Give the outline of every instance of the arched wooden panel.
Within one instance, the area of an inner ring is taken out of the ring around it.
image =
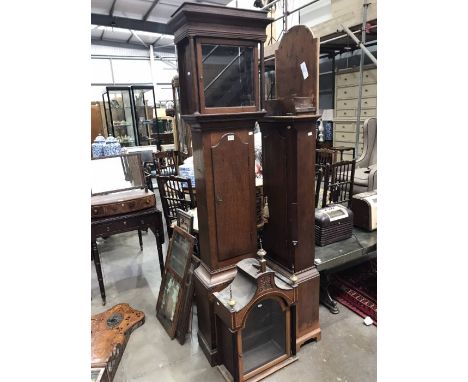
[[[222,136],[218,144],[211,148],[212,155],[215,205],[216,229],[218,256],[218,260],[222,261],[251,252],[255,245],[255,229],[251,229],[252,215],[256,212],[252,208],[252,200],[254,196],[251,191],[252,176],[254,169],[249,153],[252,149],[248,143],[242,141],[237,134],[228,133]]]

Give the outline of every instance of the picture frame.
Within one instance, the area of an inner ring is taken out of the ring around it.
[[[175,336],[180,319],[185,297],[187,293],[187,283],[188,273],[192,257],[195,238],[180,227],[175,226],[170,241],[166,259],[165,268],[156,306],[156,316],[172,340]]]
[[[177,215],[177,226],[178,226],[190,234],[192,234],[193,230],[193,228],[194,216],[187,212],[181,209],[177,209],[176,213]]]

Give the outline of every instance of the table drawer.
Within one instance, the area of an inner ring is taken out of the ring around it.
[[[344,86],[357,85],[359,82],[359,73],[357,72],[352,72],[350,73],[337,74],[336,77],[336,86]]]
[[[95,236],[110,234],[115,234],[115,233],[131,231],[145,226],[149,226],[152,220],[151,217],[146,216],[144,217],[134,217],[127,219],[122,219],[107,223],[95,225],[93,229]]]
[[[362,98],[361,103],[361,108],[376,108],[377,106],[377,99],[375,98]]]
[[[353,147],[355,140],[355,133],[353,132],[335,132],[334,135],[334,140],[336,141],[347,142],[351,142]],[[360,135],[359,140],[362,144],[363,141],[363,132],[361,131]]]
[[[336,105],[336,110],[340,110],[353,109],[357,110],[358,104],[358,100],[356,99],[347,99],[343,100],[337,100]],[[377,104],[377,99],[375,98],[363,98],[361,101],[361,108],[376,108]]]
[[[115,202],[104,204],[96,204],[91,206],[91,214],[92,218],[108,217],[142,210],[155,206],[156,202],[155,195],[152,193],[147,196],[136,199],[124,200],[118,201],[117,199]]]
[[[375,84],[368,84],[362,86],[362,98],[371,97],[376,97],[377,95],[377,85]]]
[[[362,109],[361,112],[361,119],[365,120],[366,119],[372,117],[376,117],[377,113],[376,114],[376,109]]]
[[[338,133],[339,132],[345,132],[354,133],[355,131],[356,123],[354,122],[335,122],[334,125],[334,131]],[[362,130],[363,122],[361,119],[361,123],[360,125]]]
[[[336,110],[336,117],[339,118],[354,118],[356,115],[356,111],[353,109],[347,109],[343,110]]]
[[[338,88],[336,90],[336,98],[339,99],[348,99],[357,98],[358,94],[358,87],[356,86],[350,86],[352,87],[348,87]]]
[[[347,99],[345,100],[337,100],[336,105],[336,110],[356,109],[358,104],[357,99]]]
[[[373,69],[369,70],[363,71],[363,84],[376,83],[377,83],[377,69]],[[359,75],[358,73],[358,77],[359,79]]]

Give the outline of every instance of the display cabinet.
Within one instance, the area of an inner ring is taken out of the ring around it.
[[[132,99],[131,88],[127,86],[108,86],[102,96],[105,112],[105,116],[108,134],[117,138],[122,146],[134,146],[139,144],[136,132],[136,127],[134,111]]]
[[[157,132],[152,128],[157,117],[156,102],[154,88],[153,86],[138,85],[132,85],[131,90],[135,120],[138,142],[139,145],[150,145],[154,144],[151,134]]]

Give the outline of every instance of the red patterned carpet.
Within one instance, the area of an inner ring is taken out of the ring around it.
[[[331,276],[330,292],[333,298],[353,311],[363,318],[367,316],[371,317],[377,327],[377,259],[375,259],[337,273]]]

